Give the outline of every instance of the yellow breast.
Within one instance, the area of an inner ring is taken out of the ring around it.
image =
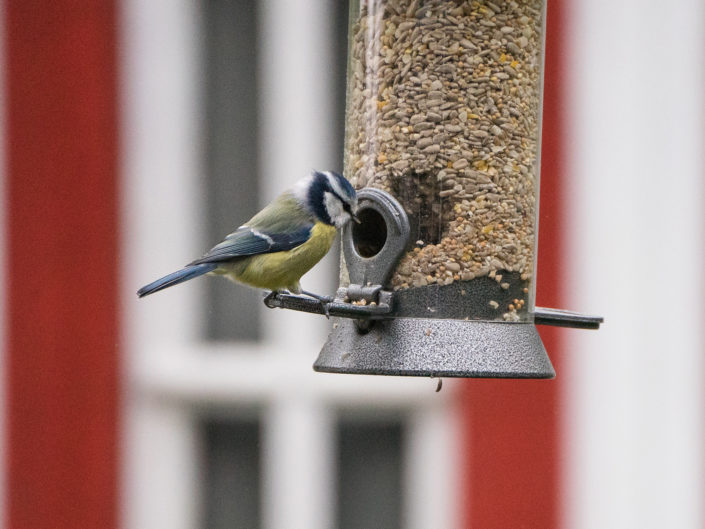
[[[300,278],[314,266],[329,251],[336,234],[336,227],[321,223],[316,223],[313,228],[309,240],[292,250],[259,255],[246,258],[229,266],[227,273],[231,278],[254,287],[272,290],[278,290],[287,289],[293,292],[300,291],[299,282]]]

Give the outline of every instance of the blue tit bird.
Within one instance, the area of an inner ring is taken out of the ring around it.
[[[180,270],[159,279],[139,289],[137,295],[142,297],[205,274],[222,275],[239,283],[276,292],[287,291],[297,294],[303,293],[321,300],[320,296],[301,290],[300,278],[314,266],[330,249],[338,229],[342,229],[350,219],[357,221],[356,214],[358,207],[356,193],[350,183],[341,175],[331,171],[313,171],[279,196],[247,222],[225,238],[202,257],[190,263]]]

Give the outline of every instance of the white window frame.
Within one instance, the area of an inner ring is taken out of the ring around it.
[[[453,405],[454,384],[446,382],[442,393],[434,393],[435,382],[416,378],[347,376],[313,373],[311,366],[327,335],[329,324],[324,318],[286,311],[252,307],[262,312],[263,340],[257,343],[213,343],[200,339],[201,315],[208,313],[199,294],[205,280],[191,282],[138,301],[135,289],[200,254],[212,241],[204,241],[203,192],[198,188],[202,171],[199,147],[201,135],[201,28],[198,3],[187,0],[126,0],[122,8],[123,214],[126,223],[123,242],[123,316],[126,358],[123,518],[124,527],[138,529],[194,529],[201,523],[197,426],[200,410],[220,406],[258,410],[263,426],[262,525],[268,529],[326,529],[335,525],[335,419],[341,407],[371,413],[404,412],[405,423],[403,520],[408,529],[458,526],[458,420]],[[332,57],[327,28],[331,27],[330,1],[261,1],[261,81],[261,195],[269,199],[311,169],[332,163],[332,79],[326,77]],[[304,278],[307,289],[322,290],[329,267],[321,266]]]

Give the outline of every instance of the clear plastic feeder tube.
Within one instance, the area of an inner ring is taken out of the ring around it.
[[[401,203],[410,219],[412,243],[390,279],[404,316],[531,322],[534,303],[539,174],[545,0],[506,1],[400,0],[359,0],[351,4],[344,173],[356,188],[373,187],[389,192]]]

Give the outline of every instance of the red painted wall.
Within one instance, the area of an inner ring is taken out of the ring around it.
[[[116,14],[114,1],[66,0],[5,2],[6,104],[6,140],[9,209],[5,212],[8,240],[5,276],[8,297],[7,368],[7,528],[108,528],[117,527],[119,358],[117,304],[119,231],[117,193]]]
[[[543,381],[471,380],[466,383],[461,398],[465,413],[464,436],[465,457],[463,517],[465,526],[479,529],[508,528],[552,529],[560,526],[561,492],[560,473],[562,456],[560,415],[562,334],[565,330],[549,327],[539,327],[540,334],[557,373],[556,380]],[[548,0],[546,50],[538,261],[537,270],[537,306],[564,308],[562,267],[564,262],[563,207],[562,199],[564,172],[565,120],[563,86],[563,58],[565,51],[563,33],[566,21],[564,0]]]

